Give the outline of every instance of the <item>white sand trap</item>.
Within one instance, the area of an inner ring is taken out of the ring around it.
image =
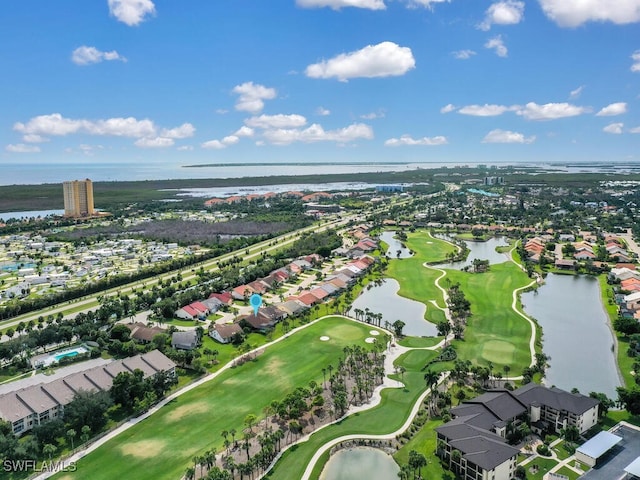
[[[368,333],[373,336],[378,336],[380,333],[381,332],[374,330],[372,330]]]
[[[433,242],[431,241],[428,241],[424,243],[428,244],[433,244]]]
[[[375,342],[376,340],[376,339],[372,337],[369,337],[365,339],[366,344],[367,343],[371,343],[370,344]]]
[[[326,336],[321,336],[320,339],[322,341],[329,341],[330,339],[330,337]]]

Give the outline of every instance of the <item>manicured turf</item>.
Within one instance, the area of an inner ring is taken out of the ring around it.
[[[403,378],[406,389],[387,389],[382,392],[382,400],[381,404],[369,410],[348,417],[339,423],[321,430],[311,436],[309,440],[298,445],[293,452],[287,451],[271,472],[268,478],[276,480],[285,479],[299,479],[304,471],[314,453],[324,444],[333,439],[343,435],[352,434],[382,434],[392,432],[398,429],[406,420],[409,410],[426,387],[421,369],[426,362],[435,356],[437,352],[422,350],[415,350],[399,358],[396,364],[404,366],[407,370]],[[317,478],[321,470],[321,466],[317,465],[311,478]]]
[[[530,364],[531,358],[529,347],[531,333],[530,324],[511,309],[513,289],[524,286],[531,281],[513,262],[506,262],[501,264],[492,265],[489,272],[477,274],[448,270],[447,277],[454,283],[460,283],[461,289],[471,304],[472,315],[468,321],[463,340],[454,342],[460,359],[470,360],[476,364],[485,365],[492,361],[497,372],[505,365],[509,365],[513,372],[518,372],[524,367]]]
[[[422,265],[426,262],[444,261],[447,253],[456,250],[452,245],[439,239],[432,237],[428,232],[421,231],[410,234],[406,242],[406,246],[415,252],[414,256],[409,258],[391,261],[387,269],[387,275],[397,280],[400,284],[399,295],[427,304],[425,319],[437,324],[445,319],[444,313],[432,305],[430,300],[436,300],[440,306],[444,306],[441,291],[435,286],[435,280],[442,274],[438,271],[426,268]]]
[[[406,347],[417,348],[432,347],[436,345],[442,341],[444,337],[404,337],[398,341],[398,345],[399,344]]]
[[[363,340],[368,337],[372,326],[334,317],[330,317],[294,334],[289,338],[268,348],[257,360],[224,372],[218,377],[186,393],[149,418],[128,430],[79,461],[76,475],[93,479],[134,478],[138,480],[162,478],[180,478],[193,457],[212,447],[222,449],[221,431],[233,429],[241,432],[245,415],[252,413],[260,417],[263,408],[273,400],[279,400],[297,386],[305,385],[311,380],[322,381],[321,369],[331,363],[336,364],[344,346],[354,344],[368,345]],[[324,342],[318,339],[325,334],[332,340]]]
[[[392,456],[399,465],[408,464],[409,451],[415,450],[424,455],[427,459],[427,466],[422,469],[422,476],[426,479],[440,479],[444,477],[445,471],[442,466],[439,459],[435,454],[437,439],[435,428],[443,424],[442,420],[437,419],[433,419],[426,422],[425,424],[416,435]]]

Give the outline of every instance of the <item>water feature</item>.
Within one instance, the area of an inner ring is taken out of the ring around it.
[[[394,279],[388,278],[380,285],[373,286],[369,289],[365,288],[361,294],[352,304],[351,316],[356,308],[365,311],[367,307],[372,313],[382,313],[382,326],[385,321],[392,323],[399,319],[405,323],[403,334],[411,336],[437,336],[437,327],[423,318],[427,307],[422,303],[402,297],[397,294],[400,284]]]
[[[608,317],[602,303],[599,281],[592,277],[549,274],[537,292],[527,292],[522,295],[522,302],[526,313],[536,319],[543,329],[543,351],[551,357],[550,364],[546,371],[545,384],[553,385],[566,390],[577,388],[585,395],[593,391],[605,393],[610,398],[617,399],[616,388],[620,383],[613,347],[614,338],[608,324]]]
[[[409,248],[403,246],[402,242],[395,238],[396,232],[394,231],[385,231],[380,234],[380,240],[384,241],[388,245],[388,249],[385,255],[390,258],[408,258],[413,256]],[[400,251],[400,255],[398,256],[398,251]]]
[[[507,254],[496,252],[496,247],[509,246],[504,237],[492,237],[485,241],[469,241],[465,240],[469,253],[465,260],[451,263],[444,263],[433,266],[439,268],[461,270],[466,267],[473,265],[473,259],[489,260],[490,264],[497,264],[502,263],[508,260]],[[450,236],[439,234],[434,236],[449,241],[453,240]]]
[[[40,217],[43,218],[50,215],[60,215],[64,214],[64,209],[55,209],[53,210],[45,210],[27,211],[5,212],[0,213],[0,221],[6,221],[13,218],[15,219],[34,218]]]
[[[363,479],[372,480],[386,480],[398,478],[399,468],[391,456],[380,450],[373,448],[359,447],[341,450],[331,456],[320,476],[320,480],[359,480]]]

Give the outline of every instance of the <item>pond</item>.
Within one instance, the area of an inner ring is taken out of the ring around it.
[[[437,329],[435,325],[425,320],[426,307],[423,303],[402,297],[397,294],[400,284],[394,279],[388,278],[380,285],[374,285],[369,289],[365,288],[352,304],[351,316],[356,308],[365,311],[366,307],[372,312],[382,314],[382,326],[385,321],[392,323],[399,319],[406,323],[402,334],[410,336],[437,336]]]
[[[405,247],[398,239],[394,238],[397,232],[393,231],[385,231],[380,234],[380,240],[384,241],[388,245],[388,249],[385,255],[390,258],[408,258],[413,256],[409,248]],[[400,251],[399,257],[398,255],[398,251]]]
[[[465,261],[433,265],[438,268],[461,270],[466,267],[473,265],[473,259],[489,260],[490,264],[497,264],[502,263],[508,260],[508,255],[496,251],[496,247],[509,246],[504,237],[492,237],[486,241],[464,241],[470,251]],[[445,235],[437,234],[436,237],[451,241],[451,237]]]
[[[64,214],[64,210],[46,210],[30,211],[8,212],[0,212],[0,221],[6,221],[12,218],[18,219],[27,218],[45,217],[49,215],[60,215]]]
[[[362,447],[357,447],[341,450],[331,456],[320,476],[320,480],[359,480],[363,479],[372,480],[384,480],[397,479],[400,469],[391,456],[380,450],[372,448]]]
[[[588,394],[593,391],[605,393],[609,398],[617,399],[616,387],[621,385],[614,352],[614,338],[608,324],[609,319],[602,303],[600,287],[597,279],[589,276],[581,276],[549,274],[537,292],[527,292],[522,295],[522,302],[526,313],[536,319],[543,329],[543,351],[551,357],[544,381],[548,385],[554,385],[567,391],[575,387],[583,394]]]

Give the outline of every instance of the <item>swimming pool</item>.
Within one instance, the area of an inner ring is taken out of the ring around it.
[[[38,359],[36,366],[46,367],[59,362],[61,359],[66,358],[74,357],[81,354],[85,353],[89,351],[85,346],[80,346],[56,352],[52,352],[48,355],[42,358]]]

